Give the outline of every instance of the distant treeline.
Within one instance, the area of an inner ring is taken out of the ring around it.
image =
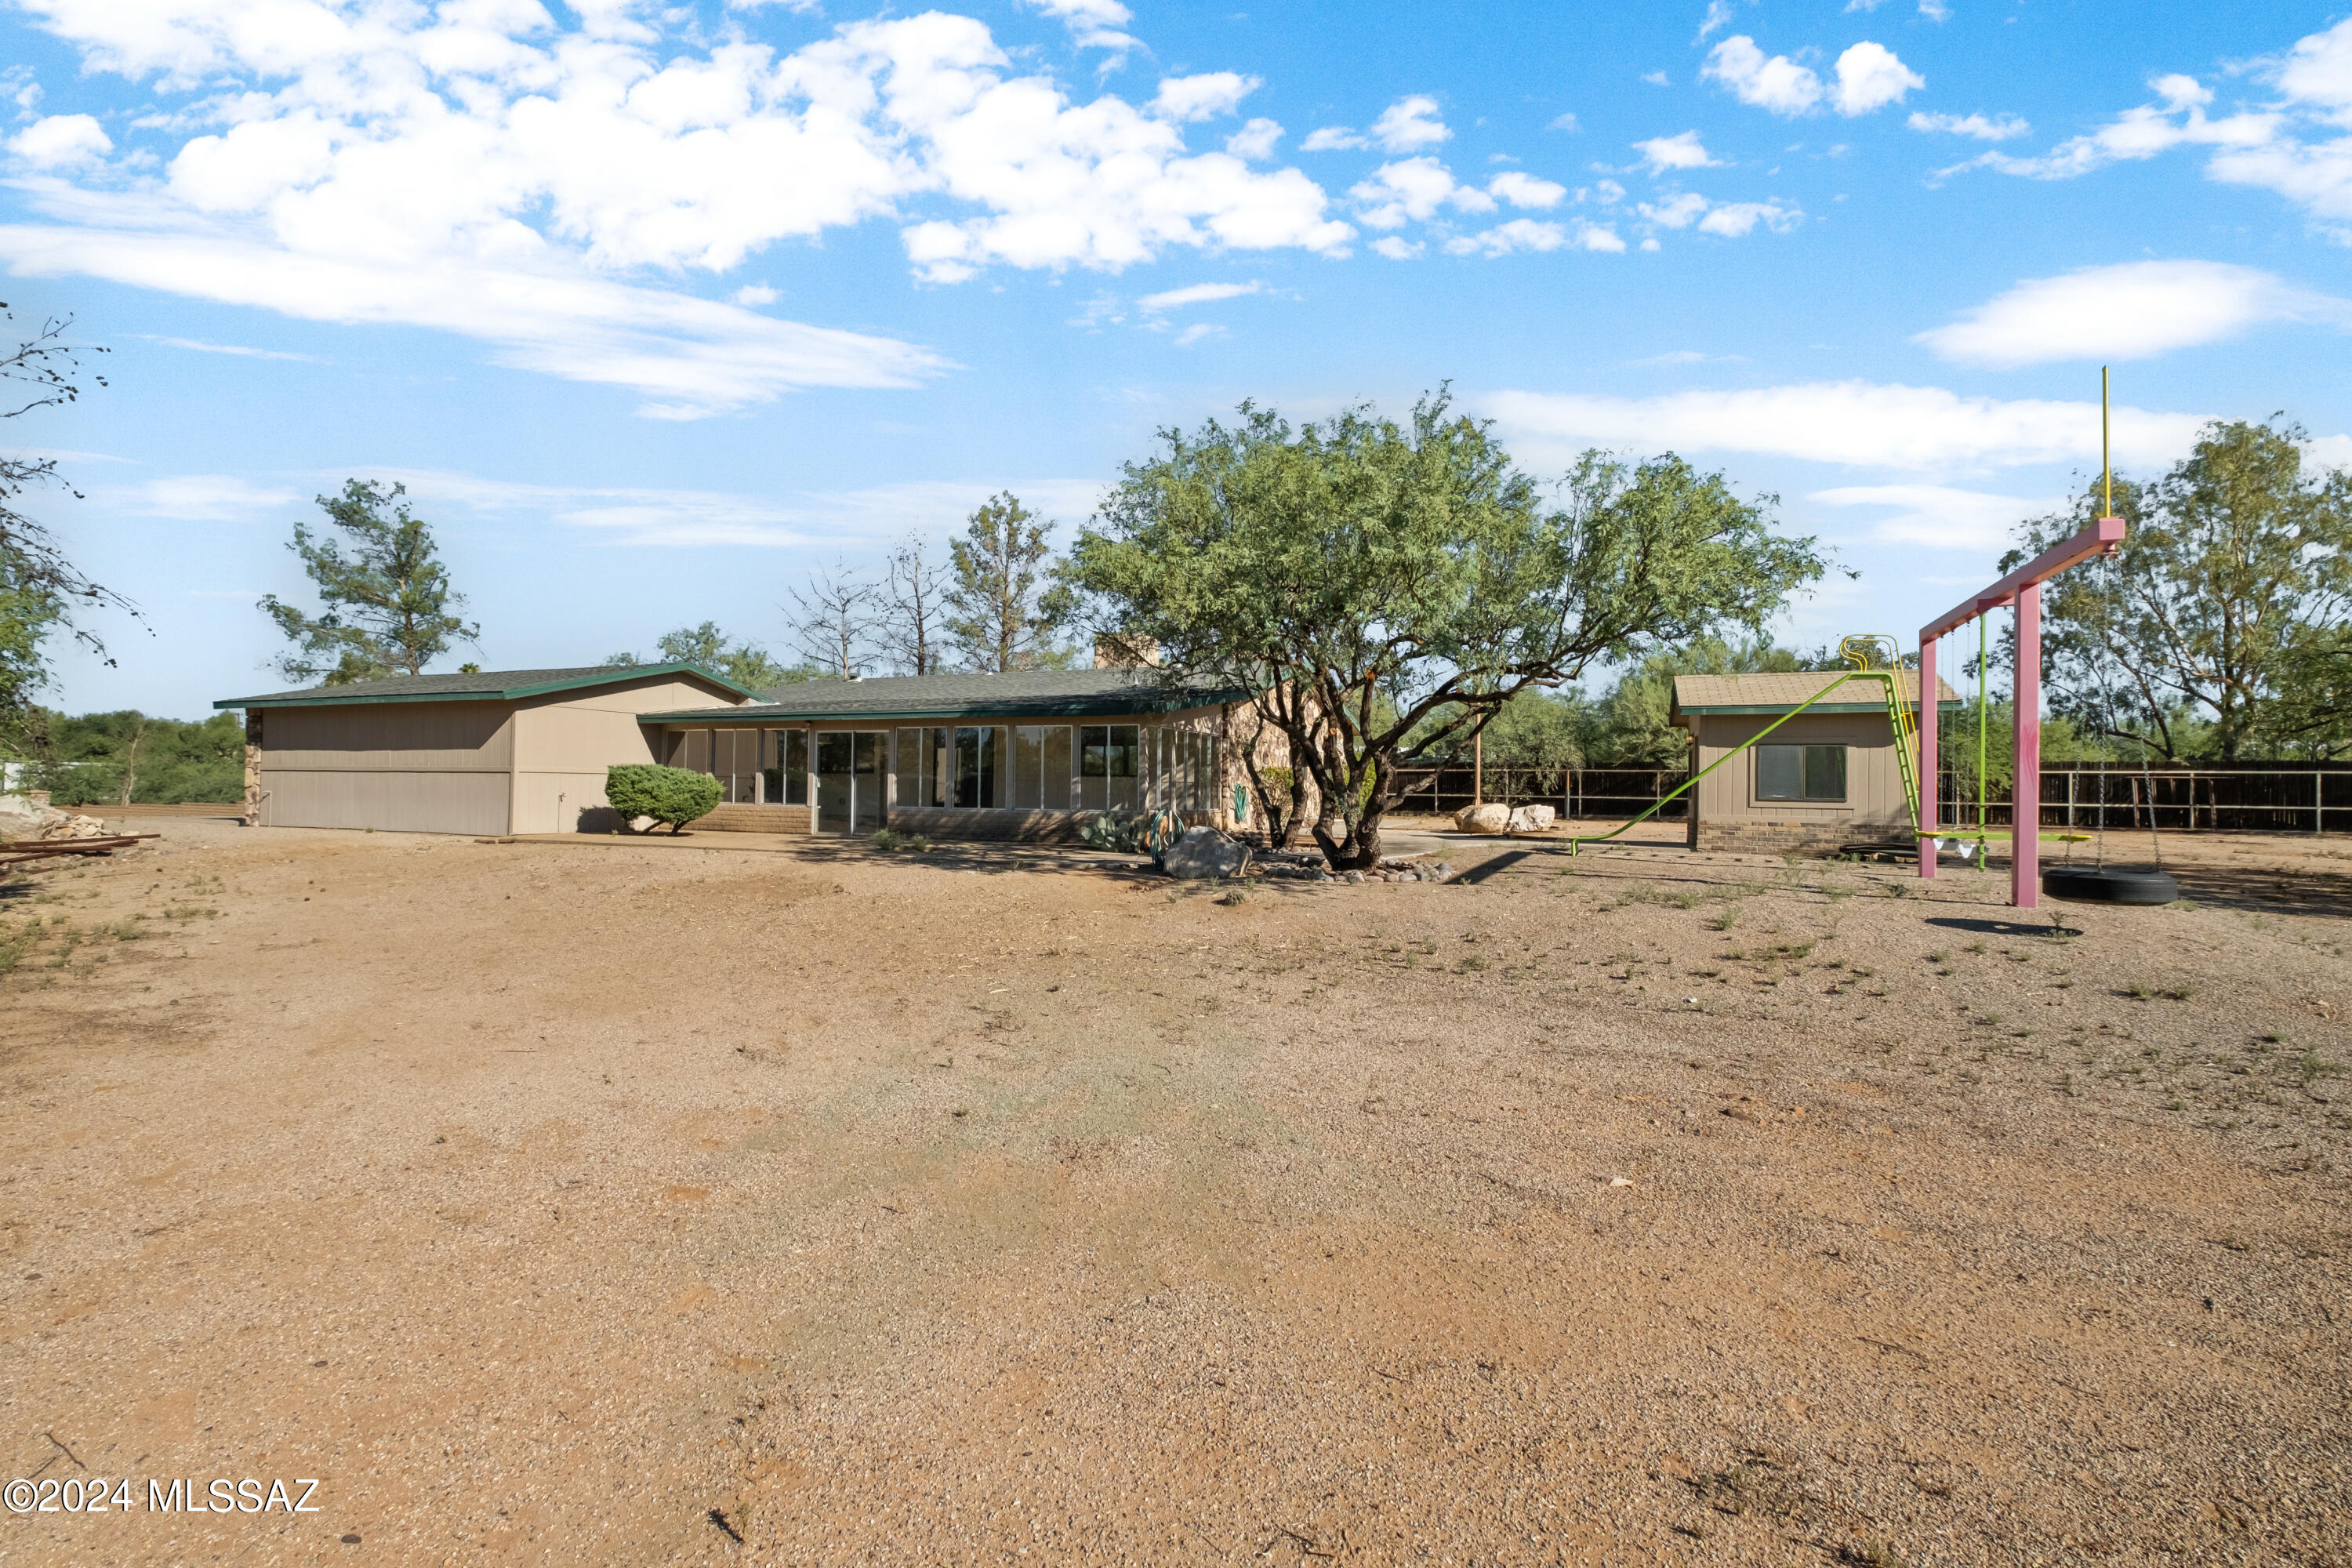
[[[244,725],[237,715],[221,712],[199,722],[153,718],[134,710],[69,716],[36,709],[30,729],[32,761],[26,769],[26,787],[48,790],[58,806],[240,801],[244,795]]]

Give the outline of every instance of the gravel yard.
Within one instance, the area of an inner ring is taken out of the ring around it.
[[[1399,834],[1399,853],[1442,849],[1466,881],[1181,887],[1085,854],[947,846],[919,856],[811,839],[517,842],[257,829],[172,819],[158,845],[0,887],[0,1069],[6,1086],[0,1396],[8,1479],[319,1479],[314,1513],[38,1513],[0,1521],[7,1563],[2336,1563],[2352,1561],[2352,854],[2340,840],[2167,840],[2189,899],[2168,909],[2005,908],[2006,875],[1699,856],[1655,841],[1568,857],[1554,844]]]

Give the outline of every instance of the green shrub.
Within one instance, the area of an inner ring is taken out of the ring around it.
[[[625,826],[638,816],[648,816],[671,826],[674,836],[686,824],[709,814],[719,802],[723,790],[715,776],[655,764],[626,764],[609,767],[605,788],[606,797]]]
[[[903,832],[885,826],[871,835],[868,841],[875,849],[885,851],[904,850],[916,853],[928,852],[931,847],[927,836],[918,833]]]

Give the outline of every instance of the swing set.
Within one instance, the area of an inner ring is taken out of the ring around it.
[[[1919,635],[1921,691],[1935,690],[1938,642],[1973,619],[1979,628],[1978,811],[1974,831],[1942,825],[1935,789],[1916,795],[1920,879],[1936,877],[1940,839],[1974,839],[1981,864],[1991,838],[2006,836],[2011,842],[2011,904],[2019,908],[2038,908],[2041,893],[2072,900],[2137,904],[2167,904],[2179,895],[2176,882],[2159,869],[2109,868],[2105,864],[2105,752],[2102,749],[2098,855],[2088,868],[2072,863],[2071,847],[2090,836],[2039,832],[2041,614],[2041,584],[2078,563],[2117,557],[2127,528],[2114,512],[2109,439],[2109,373],[2102,367],[2103,517],[1921,628]],[[2013,609],[2015,623],[2011,825],[2005,830],[1987,825],[1986,774],[1988,723],[1985,617],[2002,606]],[[1937,777],[1937,705],[1923,700],[1918,709],[1917,772],[1926,779]],[[2069,860],[2044,876],[2040,871],[2040,844],[2046,839],[2069,845]]]
[[[1630,820],[1605,833],[1570,837],[1568,850],[1618,837],[1847,684],[1877,682],[1884,692],[1910,821],[1916,825],[1919,878],[1934,879],[1943,841],[1973,842],[1979,865],[1987,861],[1992,839],[2010,839],[2012,905],[2037,908],[2042,892],[2068,900],[2161,905],[2178,897],[2178,885],[2159,869],[2111,868],[2105,864],[2105,753],[2102,750],[2098,855],[2089,867],[2073,863],[2072,846],[2090,840],[2092,835],[2039,833],[2041,584],[2087,560],[2115,560],[2126,532],[2125,522],[2114,514],[2108,445],[2108,376],[2102,368],[2103,514],[2091,527],[2063,542],[1921,628],[1917,695],[1907,701],[1902,690],[1899,643],[1886,635],[1849,636],[1839,644],[1840,658],[1852,667]],[[1974,828],[1940,823],[1937,645],[1972,620],[1979,626],[1977,818]],[[2014,611],[2016,667],[2011,826],[1990,826],[1986,778],[1990,734],[1987,616],[2004,606]],[[2040,844],[2045,839],[2068,845],[2067,859],[2044,876],[2040,869]]]

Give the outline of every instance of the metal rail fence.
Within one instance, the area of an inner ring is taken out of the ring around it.
[[[2122,832],[2152,825],[2163,831],[2287,833],[2352,832],[2352,763],[2242,763],[2225,767],[2109,764],[2105,770],[2077,764],[2041,772],[2041,826]],[[1686,769],[1527,769],[1488,765],[1482,792],[1469,765],[1404,769],[1398,811],[1449,815],[1480,798],[1513,805],[1547,804],[1569,818],[1612,820],[1636,816],[1688,779]],[[1945,771],[1938,783],[1939,822],[1963,828],[1976,825],[1975,790],[1956,773]],[[1985,811],[1987,826],[2009,827],[2013,822],[2012,802],[2005,786],[1993,791]],[[1657,813],[1660,820],[1687,820],[1688,797],[1680,797]]]
[[[2043,828],[2121,831],[2150,827],[2175,832],[2323,833],[2352,831],[2352,763],[2238,763],[2224,767],[2174,765],[2142,769],[2134,763],[2042,770],[2039,824]],[[1947,773],[1942,783],[1940,822],[1973,826],[1977,810],[1973,791]],[[1988,826],[2009,826],[2014,820],[2013,803],[2005,789],[1995,791],[1985,810]]]
[[[1402,787],[1397,811],[1449,815],[1481,799],[1514,805],[1548,805],[1567,817],[1618,819],[1637,816],[1689,778],[1686,769],[1527,769],[1487,765],[1483,794],[1478,791],[1475,769],[1466,765],[1402,769]],[[1687,797],[1675,799],[1659,815],[1663,819],[1684,820],[1687,811]]]

